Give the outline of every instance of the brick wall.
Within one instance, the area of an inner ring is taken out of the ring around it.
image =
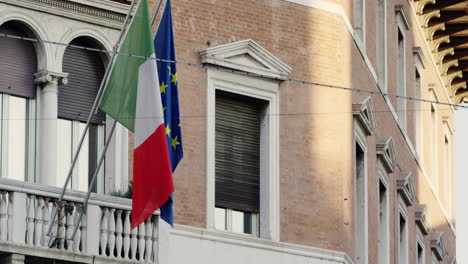
[[[352,98],[363,94],[329,88],[282,81],[280,88],[281,127],[280,132],[280,198],[281,241],[343,251],[354,257],[353,174],[353,135]],[[246,39],[252,39],[294,69],[291,78],[368,90],[379,91],[341,16],[333,13],[280,0],[237,0],[233,1],[217,0],[172,0],[175,40],[178,60],[193,63],[200,63],[198,52],[204,48]],[[178,71],[185,155],[174,176],[176,186],[175,201],[175,223],[206,228],[206,117],[211,114],[206,112],[206,70],[179,64]],[[450,255],[454,255],[454,236],[446,222],[436,198],[395,121],[387,104],[380,95],[372,95],[372,101],[375,112],[377,128],[367,141],[369,204],[369,263],[377,263],[377,220],[378,181],[376,165],[375,142],[381,136],[393,136],[398,167],[390,178],[391,237],[396,237],[397,207],[396,177],[402,172],[410,172],[414,175],[417,189],[417,202],[428,204],[428,222],[430,226],[444,232]],[[430,54],[413,20],[413,27],[407,32],[407,79],[408,95],[412,96],[414,70],[412,46],[420,46],[424,49],[428,65],[422,74],[423,98],[428,96],[427,83],[435,83],[443,96],[442,86],[429,59]],[[395,4],[404,4],[411,15],[411,9],[406,2],[387,1],[388,92],[396,94],[396,60],[394,51],[396,45]],[[372,65],[376,67],[375,3],[369,3],[367,14],[366,51]],[[409,229],[410,261],[415,259],[415,236],[414,209],[409,207]],[[395,261],[397,241],[392,239],[391,264]],[[350,17],[351,1],[341,1],[346,14]],[[408,137],[414,142],[415,134],[412,126],[408,125]],[[409,111],[408,122],[413,119],[413,112]],[[448,110],[445,114],[451,119],[452,111]],[[396,107],[396,100],[391,98],[392,105]],[[430,117],[430,113],[425,113],[425,118]],[[422,162],[423,168],[430,165]],[[430,252],[427,242],[426,252]]]

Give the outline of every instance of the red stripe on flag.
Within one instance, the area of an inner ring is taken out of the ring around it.
[[[167,201],[171,193],[174,192],[174,188],[170,163],[164,123],[162,123],[143,143],[134,150],[133,186],[132,207],[132,216],[131,225],[133,229],[149,217]]]

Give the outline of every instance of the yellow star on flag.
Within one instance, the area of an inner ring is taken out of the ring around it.
[[[177,73],[172,74],[171,72],[171,78],[172,76],[171,82],[175,84],[176,86],[177,84]]]
[[[167,125],[165,129],[166,133],[166,135],[169,135],[171,132],[169,125]]]
[[[168,85],[165,85],[163,81],[162,84],[160,86],[160,91],[161,93],[165,93],[166,91],[166,87],[167,89]]]
[[[177,145],[178,145],[181,143],[177,141],[177,136],[174,138],[172,138],[171,144],[174,149],[176,149]]]

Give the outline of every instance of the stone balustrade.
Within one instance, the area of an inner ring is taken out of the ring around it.
[[[96,194],[92,194],[76,234],[72,240],[73,230],[77,224],[79,216],[83,209],[83,200],[85,193],[69,190],[61,206],[57,206],[61,189],[52,187],[5,179],[0,179],[0,244],[9,243],[48,250],[57,250],[65,254],[91,256],[97,256],[102,259],[117,260],[136,262],[156,263],[158,248],[158,227],[159,215],[155,214],[137,227],[131,230],[131,203],[129,199]],[[50,237],[47,234],[50,225],[53,211],[59,208],[58,216],[52,227]]]

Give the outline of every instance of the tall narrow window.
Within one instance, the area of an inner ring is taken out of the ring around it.
[[[423,146],[422,142],[423,137],[422,128],[422,114],[423,114],[421,101],[415,100],[413,100],[414,115],[414,122],[415,140],[416,150],[420,158],[422,158],[423,152]],[[421,98],[421,77],[419,72],[417,68],[415,68],[414,85],[414,94],[416,98]]]
[[[399,264],[407,264],[408,262],[408,239],[407,222],[404,216],[400,213],[399,218],[399,244],[398,248],[399,256]]]
[[[216,228],[237,233],[242,233],[254,235],[258,234],[258,218],[260,207],[260,130],[262,115],[266,102],[253,98],[216,90],[215,148],[215,224]]]
[[[0,38],[0,70],[0,173],[0,177],[18,180],[34,180],[34,161],[35,117],[35,103],[36,89],[34,81],[34,75],[37,71],[37,61],[34,45],[30,42],[17,39]],[[0,33],[26,37],[27,28],[21,24],[12,22],[6,22],[0,26]]]
[[[70,74],[68,75],[69,83],[59,89],[58,100],[58,139],[60,143],[58,145],[57,184],[62,187],[70,165],[72,157],[77,147],[81,135],[84,130],[86,121],[90,112],[104,74],[104,67],[103,58],[94,52],[71,48],[66,48],[63,61],[63,71]],[[84,141],[79,155],[77,164],[73,172],[71,184],[71,188],[84,191],[88,191],[88,185],[89,179],[92,175],[96,166],[97,154],[103,146],[104,138],[104,129],[105,114],[100,111],[91,118],[91,124],[90,129]],[[70,42],[72,44],[94,48],[100,47],[95,41],[87,37],[80,37]],[[103,166],[100,170],[101,175],[103,175]],[[96,186],[91,190],[96,192]]]
[[[379,264],[389,264],[389,240],[388,235],[389,231],[388,208],[388,199],[387,188],[380,180],[379,187],[379,241],[378,239],[379,247]]]
[[[366,188],[366,166],[365,153],[360,144],[356,142],[355,149],[355,219],[356,241],[356,249],[357,263],[367,263],[367,223]]]
[[[405,74],[406,70],[405,55],[405,40],[403,31],[398,27],[397,34],[398,34],[397,57],[396,71],[397,73],[397,87],[398,95],[400,96],[397,100],[398,118],[400,126],[405,130],[407,126],[406,121],[406,115],[407,115],[406,111],[407,107],[406,108],[407,100],[401,97],[406,97],[406,79]]]
[[[354,0],[354,16],[355,30],[357,34],[361,40],[364,48],[365,46],[365,0]]]
[[[376,47],[377,65],[377,69],[378,81],[381,86],[386,91],[386,62],[387,58],[386,47],[387,46],[386,39],[387,41],[386,34],[386,0],[377,0],[377,17],[376,15],[377,23],[377,40]]]
[[[444,138],[443,156],[444,162],[443,161],[444,167],[444,174],[441,178],[442,182],[444,198],[444,205],[446,210],[449,215],[451,215],[451,198],[450,200],[451,194],[451,172],[450,151],[450,147],[449,140],[447,135],[445,135]]]
[[[417,233],[416,245],[417,253],[416,251],[417,262],[415,263],[420,264],[425,264],[425,255],[424,240],[423,236],[419,230],[418,228]]]
[[[431,123],[430,140],[429,145],[430,143],[430,147],[431,153],[430,151],[431,158],[430,162],[432,184],[436,191],[438,190],[438,182],[437,161],[437,121],[436,110],[434,105],[431,105]]]

